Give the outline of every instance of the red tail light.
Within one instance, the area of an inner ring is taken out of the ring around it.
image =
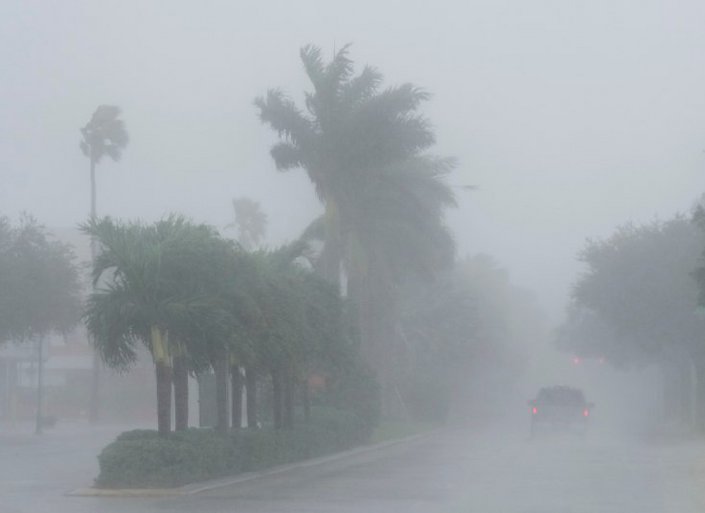
[[[535,414],[533,415],[537,414],[537,410],[538,411],[536,407],[533,407],[532,410],[532,414]]]
[[[588,417],[589,415],[589,408],[588,410],[587,408],[583,410],[583,415],[584,417]]]

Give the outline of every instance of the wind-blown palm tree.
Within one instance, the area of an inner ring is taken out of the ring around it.
[[[152,354],[157,379],[157,411],[159,433],[164,435],[171,430],[171,390],[174,358],[186,356],[196,364],[207,359],[216,334],[226,331],[227,313],[224,301],[204,277],[216,269],[223,280],[228,279],[211,257],[212,244],[206,242],[216,236],[211,228],[192,224],[180,217],[171,217],[153,225],[115,223],[111,219],[91,220],[82,229],[100,243],[102,250],[96,257],[93,270],[93,282],[106,281],[90,295],[85,315],[86,325],[98,352],[108,366],[120,369],[128,368],[136,359],[136,344],[142,342]],[[181,406],[186,401],[177,399],[176,404]],[[183,412],[176,417],[185,418]]]
[[[324,252],[324,273],[328,279],[338,282],[345,233],[357,210],[360,190],[386,167],[418,155],[431,146],[435,140],[427,120],[416,112],[420,104],[429,98],[429,94],[409,83],[379,91],[383,76],[375,69],[368,66],[358,75],[354,75],[353,64],[348,55],[349,46],[344,46],[328,64],[324,64],[319,47],[307,46],[299,52],[307,74],[315,90],[306,94],[306,112],[302,111],[280,90],[274,89],[255,101],[261,120],[277,131],[282,140],[272,147],[271,153],[279,170],[298,168],[305,169],[325,207],[326,245]]]
[[[100,105],[93,114],[90,120],[81,130],[82,137],[80,147],[84,155],[90,159],[90,173],[91,193],[90,214],[91,220],[96,218],[96,188],[95,169],[97,164],[106,156],[115,161],[119,161],[123,150],[127,145],[129,138],[123,121],[119,118],[121,111],[119,107],[111,105]],[[90,417],[93,422],[98,418],[100,380],[100,369],[98,355],[94,353],[90,409]],[[95,241],[91,237],[91,259],[95,260],[96,252]]]
[[[106,156],[116,162],[120,160],[123,151],[129,140],[128,134],[123,121],[119,117],[122,109],[113,105],[100,105],[93,114],[89,122],[81,129],[82,139],[80,143],[80,147],[83,153],[90,161],[91,199],[91,219],[96,217],[96,192],[95,167]]]
[[[440,265],[452,261],[453,241],[443,221],[444,209],[455,204],[454,196],[443,180],[454,166],[454,160],[435,157],[425,153],[436,141],[427,119],[418,113],[419,106],[430,97],[428,93],[411,84],[381,89],[382,75],[369,65],[356,76],[345,45],[328,64],[323,62],[320,49],[309,45],[301,50],[301,58],[314,90],[306,94],[305,111],[300,109],[280,90],[274,89],[255,101],[261,120],[277,131],[281,140],[272,147],[271,154],[279,171],[304,168],[325,208],[323,222],[325,235],[321,269],[325,277],[335,283],[339,282],[342,262],[348,281],[348,291],[358,305],[363,352],[383,380],[392,364],[383,361],[395,357],[388,347],[377,347],[394,338],[395,290],[399,281],[409,274],[429,274]]]
[[[228,227],[237,229],[238,234],[237,239],[238,243],[247,251],[255,250],[260,244],[266,235],[268,220],[267,216],[258,202],[247,197],[240,197],[232,200],[235,219]]]

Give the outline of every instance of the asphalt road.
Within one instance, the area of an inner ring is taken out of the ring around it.
[[[53,433],[40,439],[29,436],[0,436],[0,513],[80,513],[231,512],[266,513],[284,512],[385,513],[400,512],[536,513],[693,513],[705,510],[705,442],[648,443],[642,440],[594,433],[586,438],[552,433],[529,441],[524,429],[472,431],[468,429],[447,429],[408,444],[402,444],[328,463],[185,497],[157,498],[116,498],[68,497],[62,494],[71,489],[88,485],[96,470],[95,453],[113,434],[108,428],[83,434]]]

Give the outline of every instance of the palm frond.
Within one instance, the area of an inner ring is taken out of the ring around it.
[[[120,119],[121,109],[113,105],[100,105],[93,114],[90,120],[81,130],[83,138],[81,142],[80,147],[83,153],[97,164],[106,155],[116,161],[120,159],[122,151],[130,140],[124,122]]]
[[[304,155],[300,148],[287,142],[279,142],[272,146],[270,153],[275,162],[277,169],[281,171],[288,170],[294,168],[303,167],[305,164]]]
[[[362,72],[356,77],[343,84],[341,91],[341,103],[350,109],[354,109],[375,95],[383,79],[382,75],[376,68],[369,66],[365,66]]]
[[[261,121],[268,124],[278,133],[280,137],[284,137],[288,140],[297,145],[305,145],[314,138],[312,123],[306,118],[291,100],[284,95],[280,90],[274,89],[269,91],[265,97],[260,97],[255,100],[255,104],[259,111],[259,116]]]
[[[130,291],[123,285],[112,284],[101,290],[91,294],[85,308],[83,317],[91,340],[102,359],[109,367],[124,371],[131,366],[137,359],[136,345],[138,339],[146,342],[147,323],[142,308],[134,302],[134,298]]]

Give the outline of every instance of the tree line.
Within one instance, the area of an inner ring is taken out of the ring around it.
[[[671,219],[643,224],[628,223],[617,228],[612,235],[602,240],[588,240],[578,257],[585,265],[585,271],[575,284],[567,319],[558,332],[558,346],[586,358],[604,358],[618,366],[659,365],[663,376],[663,411],[666,419],[679,420],[705,429],[705,344],[705,227],[703,210],[699,206],[691,216],[678,215]]]

